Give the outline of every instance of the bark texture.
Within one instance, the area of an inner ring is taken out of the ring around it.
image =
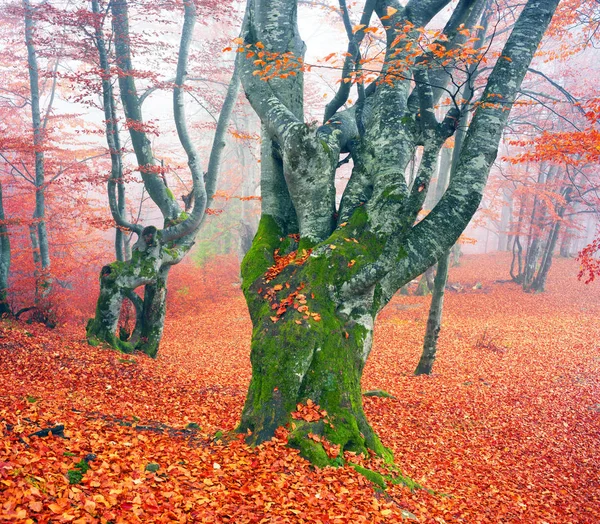
[[[50,266],[51,262],[48,236],[45,215],[45,178],[44,155],[44,130],[45,124],[42,120],[40,105],[39,70],[35,42],[35,11],[28,0],[23,0],[25,23],[25,39],[28,61],[34,153],[35,157],[35,208],[30,232],[34,254],[34,264],[36,268],[36,306],[50,316],[49,305],[43,303],[49,293],[51,288]]]

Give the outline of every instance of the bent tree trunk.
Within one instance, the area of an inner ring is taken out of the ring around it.
[[[349,260],[372,259],[368,243],[363,240],[359,245],[344,240],[358,234],[366,215],[358,211],[346,226],[335,231],[325,244],[320,244],[311,251],[298,246],[294,235],[282,238],[282,232],[271,217],[263,215],[254,243],[242,264],[243,289],[253,324],[251,355],[253,372],[239,430],[243,432],[251,431],[248,442],[258,443],[271,438],[278,427],[288,425],[290,432],[287,440],[314,463],[323,466],[335,459],[343,449],[366,454],[368,449],[391,459],[391,455],[382,444],[367,421],[362,405],[361,379],[364,366],[371,349],[374,320],[372,293],[349,300],[339,298],[338,291],[347,280],[347,272]],[[271,255],[279,249],[276,259]],[[309,434],[320,437],[308,438]]]
[[[131,260],[119,260],[103,267],[100,276],[100,293],[94,317],[87,324],[87,338],[92,345],[102,342],[126,352],[140,350],[152,357],[156,357],[163,330],[166,310],[167,280],[170,267],[180,262],[192,246],[214,192],[229,119],[237,97],[239,79],[235,70],[232,76],[218,121],[206,173],[202,173],[200,157],[188,132],[185,113],[184,95],[187,65],[197,14],[195,4],[187,1],[184,6],[184,18],[173,90],[173,111],[178,137],[186,154],[193,184],[191,212],[182,211],[167,185],[164,177],[158,175],[150,141],[144,129],[141,107],[142,99],[137,96],[130,45],[128,7],[126,0],[111,3],[114,44],[121,98],[126,117],[140,125],[129,126],[129,133],[144,186],[151,198],[163,215],[165,227],[161,232],[155,227],[129,223],[124,215],[124,193],[122,189],[122,160],[119,146],[115,103],[111,80],[111,70],[102,25],[107,17],[101,14],[99,1],[92,0],[92,9],[97,21],[94,36],[102,71],[102,86],[106,128],[106,137],[111,157],[111,175],[108,182],[109,204],[114,221],[119,228],[137,233],[139,238],[133,248]],[[128,341],[122,341],[116,333],[124,298],[130,299],[136,310],[136,328]],[[143,300],[134,291],[144,285]],[[123,258],[122,246],[117,246],[117,258]]]
[[[155,245],[143,250],[135,249],[130,261],[117,261],[103,267],[100,276],[100,292],[95,315],[88,323],[86,330],[88,340],[94,345],[104,342],[129,354],[135,350],[142,351],[152,357],[156,356],[163,329],[166,308],[167,276],[170,265],[176,263],[184,256],[186,249],[182,252],[166,247],[158,240]],[[141,314],[138,318],[140,336],[131,342],[121,340],[118,336],[118,323],[124,298],[131,299],[135,289],[145,285],[145,296]]]

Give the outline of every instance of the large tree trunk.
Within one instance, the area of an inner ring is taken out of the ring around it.
[[[251,358],[253,373],[239,428],[253,444],[271,438],[281,425],[289,432],[289,442],[319,466],[332,463],[336,452],[369,450],[390,458],[365,419],[360,392],[360,378],[370,350],[374,318],[398,289],[433,265],[455,243],[477,209],[509,112],[529,63],[558,0],[531,0],[527,3],[490,76],[464,142],[455,175],[439,204],[423,219],[418,220],[443,142],[455,131],[460,112],[455,106],[438,122],[434,109],[449,82],[446,69],[407,68],[402,51],[394,50],[398,27],[424,27],[448,2],[408,2],[406,7],[386,2],[366,2],[359,27],[368,27],[374,11],[383,22],[388,43],[380,78],[358,92],[360,100],[347,110],[340,110],[348,96],[351,80],[348,73],[360,69],[360,42],[365,33],[362,29],[354,30],[343,1],[340,9],[350,41],[339,90],[326,108],[323,125],[306,125],[294,102],[294,96],[303,94],[292,84],[301,80],[302,70],[270,79],[254,56],[259,49],[300,57],[296,20],[296,2],[249,0],[237,56],[246,96],[263,123],[262,174],[261,178],[262,216],[256,237],[242,264],[243,288],[253,323]],[[447,24],[445,49],[453,50],[465,45],[460,27],[477,25],[485,2],[460,1]],[[334,177],[342,152],[350,154],[355,167],[337,207]],[[419,145],[424,146],[412,187],[407,186],[405,172]]]
[[[278,426],[287,426],[290,432],[288,441],[316,464],[324,466],[344,450],[366,453],[368,448],[383,456],[391,457],[371,428],[365,416],[362,405],[361,379],[364,366],[371,349],[374,317],[368,296],[350,302],[337,300],[331,283],[339,284],[340,269],[347,269],[348,255],[357,257],[364,248],[358,248],[343,241],[347,236],[343,230],[329,239],[338,249],[322,246],[310,254],[301,248],[298,255],[295,239],[287,237],[280,243],[281,231],[271,217],[263,216],[254,244],[242,263],[243,288],[253,324],[251,359],[253,372],[239,430],[250,433],[248,441],[255,444],[270,439]],[[291,261],[287,266],[272,259],[273,246]],[[270,281],[275,266],[283,267],[281,272]],[[346,228],[350,236],[350,223]]]

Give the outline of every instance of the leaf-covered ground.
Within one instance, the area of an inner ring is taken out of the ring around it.
[[[429,298],[399,295],[381,315],[374,348],[364,376],[364,390],[383,389],[395,398],[364,397],[367,414],[386,445],[393,449],[399,469],[428,490],[389,484],[384,492],[374,490],[370,482],[350,468],[315,470],[278,439],[252,450],[239,441],[223,445],[217,432],[235,427],[250,376],[249,355],[250,325],[242,298],[194,303],[186,315],[181,306],[169,320],[158,360],[126,356],[84,344],[82,326],[55,330],[4,321],[0,328],[0,521],[33,522],[397,522],[413,518],[425,523],[600,523],[600,287],[576,282],[577,265],[572,261],[556,260],[545,295],[523,294],[515,284],[495,282],[506,277],[506,257],[464,256],[461,268],[452,269],[438,359],[432,377],[411,376],[419,357]],[[27,435],[62,424],[65,434],[42,437]]]

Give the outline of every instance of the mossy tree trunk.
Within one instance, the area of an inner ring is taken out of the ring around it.
[[[333,464],[344,450],[374,453],[391,458],[369,425],[363,413],[360,380],[370,350],[374,319],[398,289],[436,263],[454,244],[477,209],[513,101],[558,0],[530,0],[524,8],[490,76],[466,136],[454,176],[438,204],[423,220],[418,220],[443,142],[453,134],[462,111],[454,105],[439,121],[434,107],[460,82],[453,82],[447,67],[437,68],[434,56],[408,57],[410,46],[396,48],[399,31],[410,41],[447,5],[448,1],[409,1],[405,7],[389,1],[367,2],[356,30],[343,1],[340,6],[349,41],[339,89],[326,107],[322,125],[305,123],[302,108],[304,47],[297,28],[297,2],[284,0],[248,0],[237,61],[246,96],[262,122],[261,178],[262,216],[256,236],[242,264],[243,288],[253,324],[251,356],[253,373],[239,428],[252,444],[271,438],[281,425],[289,432],[289,442],[318,465]],[[388,44],[380,77],[367,86],[359,84],[356,104],[348,101],[353,79],[361,76],[361,43],[374,15],[382,20]],[[466,44],[465,27],[476,27],[486,4],[485,0],[459,1],[438,44],[452,54]],[[352,174],[343,194],[336,196],[335,171],[350,157],[353,163]],[[404,174],[422,145],[412,185],[407,184]],[[269,61],[284,54],[291,70],[276,72],[282,60]]]
[[[381,249],[374,236],[361,244],[349,243],[348,239],[360,234],[365,215],[364,210],[358,210],[344,227],[338,229],[324,242],[309,250],[298,246],[296,235],[286,237],[271,217],[263,215],[254,244],[242,263],[243,288],[253,324],[252,357],[253,374],[239,430],[252,433],[247,440],[253,443],[259,443],[272,437],[278,427],[287,425],[290,430],[289,442],[318,465],[325,465],[336,458],[341,449],[365,453],[369,450],[390,457],[368,423],[362,407],[361,377],[366,360],[371,350],[375,312],[372,290],[364,295],[345,300],[339,294],[347,278],[348,263],[352,260],[374,260],[373,254]],[[296,410],[300,403],[307,410],[307,403],[317,406],[320,414],[313,410],[316,420],[307,420]],[[325,447],[315,440],[306,437],[309,433],[325,440]],[[271,255],[277,251],[277,260]]]
[[[95,317],[88,322],[87,329],[88,340],[93,343],[104,342],[125,352],[142,351],[152,357],[156,356],[163,328],[166,308],[166,297],[168,268],[182,258],[189,247],[179,251],[165,247],[160,240],[155,238],[152,245],[143,249],[138,245],[129,261],[117,261],[102,268],[100,276],[100,293],[96,309]],[[134,290],[141,286],[145,286],[145,296],[142,304],[136,304],[142,309],[135,327],[141,333],[132,342],[121,340],[118,335],[118,323],[124,298],[133,299]]]
[[[167,266],[160,269],[154,281],[150,284],[145,286],[143,306],[141,318],[140,336],[137,348],[153,358],[156,356],[163,331],[166,312],[167,286],[168,274],[170,266]]]

